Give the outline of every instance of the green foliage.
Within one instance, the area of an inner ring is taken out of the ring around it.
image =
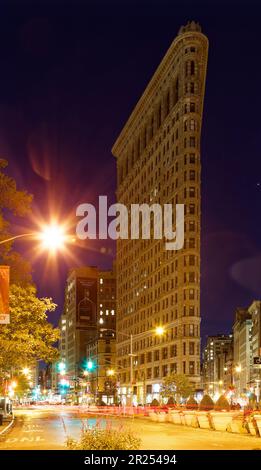
[[[121,427],[116,428],[112,428],[112,426],[107,424],[106,428],[101,428],[99,424],[94,427],[95,428],[88,427],[83,430],[79,442],[71,438],[67,438],[67,447],[71,450],[139,450],[141,443],[141,439],[136,436],[133,431],[127,428]]]
[[[17,369],[27,365],[33,364],[38,360],[43,360],[47,362],[52,362],[58,359],[58,352],[54,345],[59,338],[59,330],[54,328],[47,320],[47,312],[53,312],[57,306],[48,298],[39,299],[36,295],[36,289],[32,286],[28,286],[24,288],[14,285],[10,288],[10,310],[11,320],[10,324],[1,326],[0,333],[0,369],[7,372],[10,368]]]
[[[214,407],[214,403],[212,399],[208,394],[204,395],[200,403],[199,408],[202,412],[202,410],[207,411],[212,410]]]
[[[16,381],[17,385],[17,386],[15,389],[15,395],[20,398],[21,397],[23,397],[28,391],[30,387],[29,386],[29,382],[28,378],[23,375],[18,376],[20,377],[15,377],[14,380]]]
[[[172,396],[168,398],[168,400],[167,404],[170,405],[175,405],[176,403],[176,402]]]
[[[214,406],[214,409],[218,411],[224,410],[229,411],[230,409],[230,405],[227,399],[224,395],[221,395],[216,402]]]
[[[164,380],[162,386],[161,393],[163,397],[174,397],[177,399],[182,398],[186,398],[192,394],[193,393],[193,389],[186,375],[180,374],[175,374],[173,373],[164,378]]]
[[[159,406],[159,401],[158,400],[154,398],[151,403],[151,406]]]
[[[22,217],[26,216],[30,213],[31,209],[32,196],[25,191],[16,190],[17,188],[15,180],[7,175],[2,170],[7,167],[8,164],[6,160],[0,159],[0,240],[4,240],[9,238],[13,235],[10,232],[10,215]],[[10,265],[11,269],[11,283],[15,283],[24,286],[32,282],[31,275],[31,270],[30,263],[24,260],[21,255],[13,251],[11,253],[12,242],[8,242],[0,245],[0,264]]]
[[[196,409],[198,408],[198,404],[194,397],[192,396],[190,396],[186,403],[186,408],[189,409]]]

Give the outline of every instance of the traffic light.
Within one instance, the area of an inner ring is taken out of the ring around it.
[[[88,371],[92,371],[94,367],[94,364],[90,359],[87,363],[87,369]]]
[[[58,370],[60,374],[61,374],[65,373],[66,367],[65,363],[61,361],[61,362],[58,363]]]

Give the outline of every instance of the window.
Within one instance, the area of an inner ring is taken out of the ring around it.
[[[195,343],[193,342],[189,342],[189,353],[190,355],[194,355],[195,353]]]
[[[163,377],[166,377],[168,374],[168,365],[166,364],[167,365],[163,365],[162,369],[162,373]]]
[[[193,306],[189,306],[189,316],[194,316],[195,314],[195,307]]]
[[[195,147],[196,144],[195,137],[190,137],[189,141],[190,143],[190,147]]]
[[[189,175],[189,176],[190,181],[195,181],[196,177],[195,176],[195,171],[194,170],[190,170]]]
[[[166,347],[162,349],[162,359],[167,359],[168,357],[168,348]]]
[[[152,369],[150,368],[147,369],[147,373],[146,376],[147,374],[147,379],[151,379],[152,377]]]
[[[193,221],[189,221],[189,231],[195,231],[195,222]]]
[[[190,375],[194,375],[195,373],[195,365],[194,361],[190,361],[189,364],[189,373]]]
[[[190,154],[189,159],[190,164],[195,164],[196,159],[195,158],[195,154],[191,153],[193,154]]]
[[[175,106],[178,101],[179,97],[179,81],[178,76],[177,78],[174,85],[173,96],[173,106]]]
[[[195,197],[195,187],[190,187],[189,190],[189,196],[191,197]]]
[[[191,119],[190,122],[190,131],[195,131],[196,129],[196,123],[194,119]]]
[[[195,327],[194,329],[194,324],[190,324],[189,327],[189,336],[194,336],[194,331]]]
[[[161,103],[158,110],[158,129],[161,125]]]
[[[159,359],[159,350],[155,350],[154,353],[154,361],[158,361]]]
[[[147,355],[147,362],[151,362],[152,360],[152,352],[148,352]]]
[[[186,344],[184,341],[183,346],[183,355],[186,355]]]
[[[154,378],[158,378],[159,376],[159,367],[157,366],[158,367],[154,367]]]
[[[195,204],[190,204],[189,207],[189,214],[194,215],[195,213]]]
[[[186,374],[186,363],[187,362],[183,361],[183,374]]]
[[[172,363],[170,366],[170,372],[176,374],[177,372],[177,364],[176,363]]]
[[[166,115],[168,115],[170,110],[170,95],[168,90],[166,98]]]
[[[176,345],[171,345],[170,352],[170,356],[172,357],[176,357],[177,355],[177,345],[175,344]]]

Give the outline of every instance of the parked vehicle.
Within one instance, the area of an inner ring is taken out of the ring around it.
[[[0,397],[0,413],[3,417],[3,419],[6,419],[12,416],[13,412],[12,411],[12,400],[9,399],[11,398],[5,397]]]

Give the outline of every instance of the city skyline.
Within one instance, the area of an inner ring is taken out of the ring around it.
[[[144,5],[139,16],[133,6],[132,13],[134,23],[137,27],[136,34],[122,34],[122,40],[128,56],[118,64],[117,51],[120,57],[121,46],[117,45],[117,37],[103,20],[100,26],[110,39],[105,46],[100,29],[89,33],[99,40],[90,42],[78,15],[74,13],[71,26],[73,32],[81,24],[76,40],[71,33],[64,44],[57,37],[70,22],[66,8],[61,23],[57,24],[56,11],[50,12],[47,6],[40,12],[25,10],[22,19],[8,24],[7,41],[2,55],[4,62],[1,122],[1,154],[9,160],[9,172],[16,177],[19,183],[35,194],[35,209],[46,212],[46,200],[52,198],[57,181],[61,181],[61,193],[64,197],[64,207],[61,213],[66,214],[66,207],[75,208],[78,202],[86,201],[86,192],[90,202],[94,202],[98,193],[105,191],[114,202],[115,168],[109,150],[125,118],[180,27],[190,19],[199,20],[210,41],[210,57],[205,105],[202,145],[202,196],[202,335],[229,332],[235,308],[246,305],[257,296],[259,286],[256,280],[259,268],[260,244],[260,229],[254,220],[260,198],[258,146],[255,121],[248,125],[248,105],[252,112],[253,95],[257,87],[257,79],[252,76],[253,85],[249,91],[249,100],[243,97],[239,113],[233,115],[233,125],[228,126],[226,106],[218,104],[223,94],[228,107],[234,109],[238,102],[238,90],[246,81],[245,71],[234,83],[233,77],[236,61],[249,59],[249,49],[254,57],[255,47],[253,37],[256,33],[252,18],[251,28],[246,18],[244,26],[240,27],[236,19],[231,23],[232,11],[220,23],[214,22],[208,9],[186,7],[175,12],[171,20],[164,16],[164,28],[154,29],[157,8],[154,2],[150,9],[151,25],[144,36],[142,18],[146,11]],[[110,268],[114,254],[113,244],[106,245],[107,256],[99,252],[104,245],[93,244],[98,252],[75,250],[80,258],[84,257],[84,265],[96,264],[101,268]],[[60,307],[56,317],[61,314],[63,287],[69,266],[61,264],[61,286],[54,289],[51,282],[35,274],[35,279],[42,295],[52,295]],[[121,85],[117,79],[118,69],[127,74],[133,67],[134,60],[139,64],[132,88]],[[99,65],[98,56],[102,55],[103,46],[116,50],[108,62]],[[253,154],[250,167],[245,168],[244,156],[247,144]],[[72,123],[77,130],[72,133],[70,143],[66,135],[66,127]],[[63,118],[64,108],[59,105],[63,97],[71,112]],[[68,69],[70,61],[80,73],[63,75]],[[55,53],[50,53],[53,43],[55,52],[60,54],[59,66],[54,67]],[[65,194],[65,181],[69,186],[72,180],[74,189],[71,195]],[[29,159],[32,167],[22,174],[20,168]],[[243,135],[235,131],[241,121],[247,129]],[[88,18],[97,17],[97,11],[93,5],[88,12]],[[106,102],[102,114],[99,109],[99,95]],[[93,98],[88,90],[99,77]],[[99,165],[91,163],[93,155],[99,155]],[[75,151],[77,155],[77,165],[70,164]],[[116,19],[124,18],[124,13],[119,9]],[[19,242],[18,249],[26,252],[27,248]],[[165,13],[173,11],[167,1]],[[214,177],[222,174],[223,185]],[[25,66],[15,78],[20,63]],[[103,89],[106,81],[111,97]],[[229,175],[234,168],[236,177],[231,179]],[[49,87],[43,93],[42,82]],[[224,88],[224,74],[229,85]],[[13,53],[11,62],[8,56],[8,51]],[[17,111],[12,111],[16,99]],[[96,72],[89,76],[90,67]],[[251,35],[245,33],[247,28],[251,29]],[[64,54],[70,50],[69,60]],[[104,20],[108,11],[103,9]],[[86,110],[80,103],[83,98]],[[8,6],[4,11],[8,18]],[[240,51],[234,46],[240,43]],[[54,92],[58,100],[53,102]],[[112,107],[112,99],[118,104]],[[37,273],[37,261],[33,267]],[[10,131],[13,121],[15,130]],[[87,64],[80,68],[81,61]],[[232,30],[234,35],[227,38]],[[251,40],[251,50],[247,44]],[[104,144],[100,143],[100,133]],[[103,171],[98,171],[101,163]],[[82,171],[86,176],[78,176]],[[106,76],[103,68],[106,64]]]

